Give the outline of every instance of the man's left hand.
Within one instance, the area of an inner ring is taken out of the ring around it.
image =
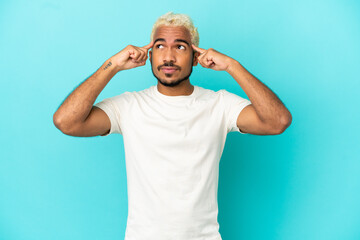
[[[232,65],[235,60],[234,59],[219,52],[212,48],[209,48],[208,50],[197,47],[193,44],[192,43],[192,48],[196,51],[200,53],[200,56],[198,56],[198,61],[203,67],[208,68],[219,71],[223,71],[223,70],[227,71],[230,67],[231,63]]]

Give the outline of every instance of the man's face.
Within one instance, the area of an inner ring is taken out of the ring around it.
[[[195,57],[191,45],[191,36],[189,32],[185,27],[179,26],[159,26],[156,30],[153,37],[154,43],[152,50],[149,52],[150,60],[152,67],[152,71],[154,75],[162,85],[173,87],[188,79],[192,71],[192,66],[196,66],[197,62],[196,55]]]

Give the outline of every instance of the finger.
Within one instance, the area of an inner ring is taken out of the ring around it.
[[[205,52],[200,54],[200,56],[198,56],[198,60],[204,62],[206,62],[208,57],[208,54],[205,50]]]
[[[214,66],[215,64],[212,60],[208,60],[206,64],[207,67],[210,68]]]
[[[207,50],[194,46],[196,45],[192,44],[193,49],[198,52],[200,52],[200,54],[202,54]]]
[[[203,61],[203,58],[207,55],[205,54],[200,54],[200,56],[198,56],[198,61]]]
[[[137,62],[135,63],[139,66],[142,66],[146,64],[146,61],[142,61],[141,62]]]
[[[198,63],[203,67],[205,67],[205,63],[204,65],[205,61],[201,60],[203,59],[198,58]]]
[[[144,48],[148,50],[153,47],[153,42],[152,40],[149,44],[143,47]]]
[[[131,58],[133,62],[136,62],[140,56],[141,55],[140,51],[136,50],[135,50],[130,54],[130,58]]]
[[[148,57],[147,53],[144,53],[140,61],[146,61]]]
[[[202,55],[200,59],[199,57],[199,62],[204,68],[208,68],[213,67],[211,66],[215,64],[211,57],[208,57],[206,53],[205,55]]]
[[[139,56],[136,60],[136,62],[138,62],[139,63],[144,61],[144,59],[146,56],[144,52],[141,52]]]
[[[137,61],[141,61],[142,58],[146,55],[145,51],[144,51],[140,49],[138,50],[139,54],[139,55],[136,59]]]
[[[200,65],[205,68],[207,68],[207,66],[204,62],[200,62]]]

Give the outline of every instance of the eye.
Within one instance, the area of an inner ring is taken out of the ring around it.
[[[181,49],[181,48],[184,49],[186,48],[182,45],[178,45],[178,48]]]
[[[160,48],[160,46],[164,46],[162,44],[158,44],[156,47],[156,48]]]

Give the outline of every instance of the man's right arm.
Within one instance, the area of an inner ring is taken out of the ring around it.
[[[117,66],[113,62],[111,58],[110,58],[91,76],[78,86],[64,101],[53,116],[53,121],[56,127],[65,134],[75,136],[95,136],[104,133],[110,129],[110,121],[104,111],[93,106],[94,103],[97,97],[112,78],[119,70]]]
[[[148,51],[153,45],[152,42],[144,47],[137,47],[129,45],[121,51],[106,61],[96,72],[77,87],[64,101],[53,116],[54,125],[65,134],[73,136],[89,137],[91,136],[104,135],[109,132],[111,126],[109,117],[107,115],[103,110],[93,105],[97,97],[112,78],[119,71],[145,65]]]

